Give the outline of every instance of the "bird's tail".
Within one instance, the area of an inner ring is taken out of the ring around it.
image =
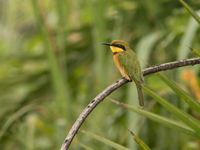
[[[136,86],[138,94],[139,104],[140,106],[144,106],[143,94],[142,89],[142,85],[140,84],[136,84]]]

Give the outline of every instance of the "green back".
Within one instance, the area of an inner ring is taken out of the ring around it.
[[[120,65],[125,69],[125,71],[129,76],[132,80],[136,80],[136,82],[142,83],[143,81],[143,79],[140,65],[136,55],[131,49],[127,49],[127,50],[119,54],[118,57]]]

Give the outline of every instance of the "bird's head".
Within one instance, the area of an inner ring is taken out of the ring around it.
[[[112,52],[115,53],[120,53],[125,51],[129,48],[129,44],[126,42],[122,40],[114,40],[110,43],[102,43],[105,45],[109,46]]]

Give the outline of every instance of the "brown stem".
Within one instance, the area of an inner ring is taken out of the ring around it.
[[[64,141],[60,150],[67,150],[69,147],[74,137],[78,131],[82,124],[88,116],[99,103],[101,102],[109,95],[114,91],[123,85],[129,82],[129,81],[124,78],[121,78],[121,79],[117,81],[109,86],[94,98],[87,106],[82,112],[77,119],[73,125]],[[142,71],[143,75],[144,76],[158,72],[172,69],[180,67],[198,64],[200,64],[200,58],[190,58],[192,59],[188,59],[177,61],[167,63],[154,66],[147,68]]]

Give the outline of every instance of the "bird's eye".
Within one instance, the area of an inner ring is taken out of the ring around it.
[[[126,47],[120,44],[113,44],[111,45],[122,49],[125,51],[126,49],[124,48]]]
[[[120,44],[118,44],[117,47],[122,48],[120,49],[126,50],[124,46]]]

